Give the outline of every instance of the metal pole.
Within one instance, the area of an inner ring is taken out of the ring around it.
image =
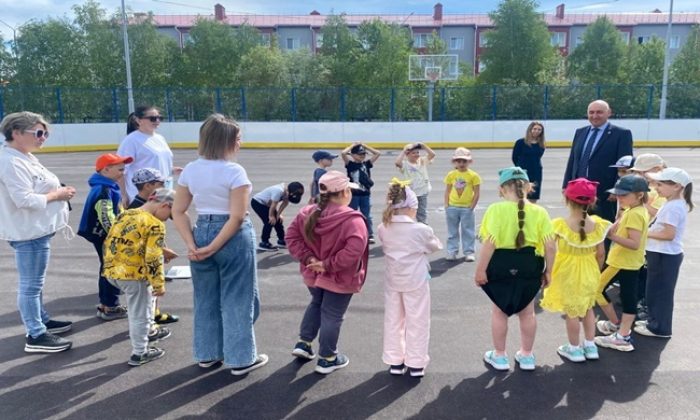
[[[431,122],[433,121],[433,98],[434,92],[435,82],[431,81],[429,81],[428,88],[428,121]]]
[[[15,60],[18,60],[18,47],[16,33],[16,28],[10,25],[2,20],[0,20],[0,24],[1,23],[11,29],[13,34],[13,50],[15,58]]]
[[[670,4],[669,17],[667,29],[666,40],[664,64],[663,73],[662,88],[660,104],[659,119],[666,119],[667,97],[667,92],[670,62],[670,45],[672,30],[673,1],[674,0],[670,0]]]
[[[128,105],[129,113],[133,113],[135,109],[133,91],[130,57],[129,45],[127,28],[128,24],[127,19],[124,0],[121,0],[122,18],[123,33],[124,49],[124,55],[126,68],[127,86]]]

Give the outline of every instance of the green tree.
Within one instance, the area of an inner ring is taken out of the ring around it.
[[[72,7],[75,15],[74,25],[81,35],[82,41],[82,48],[85,53],[83,61],[90,85],[96,87],[113,87],[124,86],[126,81],[123,49],[122,29],[117,19],[108,19],[106,10],[102,8],[95,0],[90,0],[80,6],[76,5]]]
[[[695,25],[685,43],[672,64],[670,75],[670,79],[675,83],[700,84],[700,25]]]
[[[363,77],[354,67],[358,60],[362,50],[362,47],[358,39],[353,34],[348,27],[343,15],[333,15],[328,17],[322,30],[323,38],[323,44],[320,50],[320,57],[325,67],[329,70],[328,80],[331,86],[341,87],[342,86],[361,86]]]
[[[14,75],[14,69],[15,61],[13,56],[8,50],[6,46],[7,45],[1,35],[0,37],[0,87],[1,87],[10,82]]]
[[[597,19],[588,27],[583,36],[583,43],[575,48],[568,58],[568,75],[574,81],[584,84],[595,84],[616,83],[620,82],[622,69],[625,57],[625,46],[617,29],[607,17],[603,16]]]
[[[662,80],[665,49],[665,42],[657,37],[652,37],[650,41],[642,44],[632,43],[627,51],[626,61],[622,69],[622,80],[627,83],[634,84],[660,84]]]
[[[480,57],[486,68],[480,75],[481,80],[488,83],[497,83],[536,84],[542,82],[543,74],[552,64],[555,54],[555,50],[550,44],[550,35],[541,14],[536,11],[537,2],[533,0],[503,0],[499,5],[497,10],[489,15],[495,27],[485,34],[488,47]]]
[[[361,24],[358,28],[357,35],[363,48],[356,66],[356,70],[363,75],[363,85],[375,87],[394,87],[407,85],[407,77],[406,70],[409,56],[412,52],[412,39],[408,30],[396,24],[388,24],[379,20],[372,20]]]
[[[158,32],[153,22],[152,14],[141,18],[139,22],[128,26],[129,43],[133,82],[135,87],[159,87],[171,85],[175,66],[174,61],[179,58],[179,51],[176,41],[169,37]]]

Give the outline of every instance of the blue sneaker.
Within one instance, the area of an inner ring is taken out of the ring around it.
[[[597,346],[594,344],[590,346],[588,346],[584,345],[583,347],[584,357],[588,360],[598,360],[599,358],[599,354]]]
[[[534,354],[526,355],[521,354],[519,350],[515,355],[515,360],[519,365],[520,369],[524,371],[531,371],[535,370],[535,358]]]
[[[319,357],[315,371],[321,374],[328,374],[336,370],[346,367],[349,363],[349,359],[345,355],[341,354],[337,354],[333,360],[328,360],[322,357]]]
[[[316,355],[315,354],[310,344],[304,341],[298,341],[295,346],[291,354],[297,357],[305,359],[310,360],[314,359]]]
[[[484,361],[490,365],[495,369],[499,371],[508,371],[510,368],[509,361],[507,355],[497,356],[495,350],[491,350],[486,352],[484,356]]]
[[[560,356],[567,359],[572,362],[576,362],[577,363],[586,361],[585,353],[584,349],[579,346],[573,346],[569,344],[566,344],[558,347],[557,352]],[[597,353],[597,348],[593,346],[596,350]]]

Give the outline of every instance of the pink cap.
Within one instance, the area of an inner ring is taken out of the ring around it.
[[[598,182],[593,181],[583,178],[579,178],[569,181],[565,190],[565,196],[572,201],[583,205],[587,205],[593,203],[596,197]]]
[[[331,192],[329,193],[342,191],[349,187],[352,189],[360,189],[360,185],[349,181],[348,175],[339,171],[332,170],[326,172],[319,180],[319,188],[321,194]]]

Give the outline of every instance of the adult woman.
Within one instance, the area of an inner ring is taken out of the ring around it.
[[[52,320],[43,305],[43,287],[50,254],[50,240],[58,230],[68,229],[68,202],[75,194],[74,187],[62,187],[57,177],[42,165],[32,153],[40,149],[49,136],[48,124],[41,115],[25,111],[7,115],[0,124],[0,131],[5,136],[6,147],[0,148],[0,235],[0,239],[7,240],[15,251],[15,259],[19,275],[18,306],[27,334],[25,352],[53,353],[68,350],[73,342],[54,335],[71,329],[71,322]]]
[[[247,212],[252,186],[243,167],[233,161],[240,148],[240,128],[236,122],[219,114],[213,114],[201,125],[198,151],[201,158],[188,164],[180,175],[172,214],[177,229],[186,244],[191,266],[194,295],[194,358],[203,369],[215,366],[221,361],[232,368],[232,375],[243,375],[266,364],[269,357],[257,353],[253,325],[259,314],[257,279],[256,242],[253,227]],[[197,222],[193,232],[187,210],[193,201],[198,213]]]
[[[512,152],[512,161],[514,165],[526,170],[528,177],[533,185],[532,191],[528,195],[528,200],[534,203],[540,199],[541,186],[542,180],[542,168],[541,159],[546,148],[545,141],[545,133],[543,124],[534,120],[528,126],[525,137],[517,140],[514,145]]]

